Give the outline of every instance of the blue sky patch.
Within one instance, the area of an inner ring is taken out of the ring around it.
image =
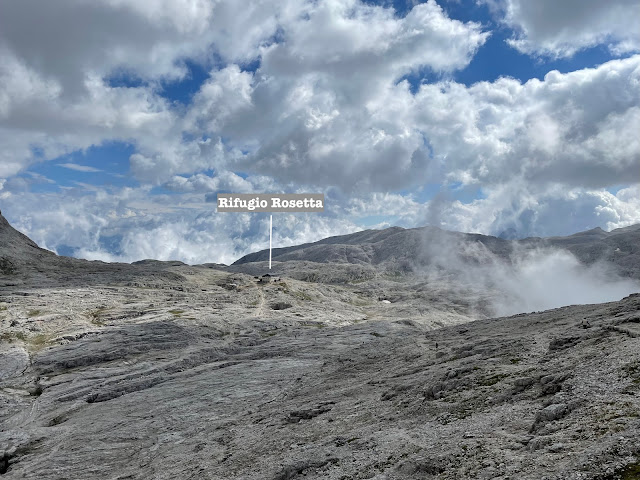
[[[167,81],[162,83],[159,94],[165,98],[173,102],[178,102],[184,105],[190,104],[194,96],[209,77],[209,71],[205,66],[195,62],[187,60],[184,65],[188,72],[182,79],[175,81]]]
[[[139,185],[129,174],[129,157],[134,151],[133,145],[121,142],[106,142],[99,146],[93,146],[84,151],[76,151],[47,162],[36,163],[21,175],[25,177],[43,176],[55,183],[35,183],[31,191],[51,191],[56,190],[60,187],[75,187],[80,183],[90,184],[101,187],[131,187]]]

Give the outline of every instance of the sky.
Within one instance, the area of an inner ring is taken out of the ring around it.
[[[285,0],[238,1],[230,0],[0,0],[0,211],[17,228],[45,248],[66,255],[95,260],[128,262],[148,258],[196,263],[230,263],[245,254],[268,247],[268,213],[216,213],[216,193],[325,193],[325,213],[274,214],[274,246],[287,246],[370,228],[436,226],[450,230],[519,237],[565,235],[597,227],[607,230],[640,223],[640,4],[637,0],[441,0],[437,1]]]

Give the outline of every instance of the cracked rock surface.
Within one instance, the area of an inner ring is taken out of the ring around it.
[[[567,307],[551,311],[431,329],[417,323],[377,320],[347,324],[309,323],[288,310],[264,310],[258,318],[248,305],[246,316],[233,318],[237,307],[229,307],[227,318],[215,299],[226,290],[210,292],[208,303],[190,310],[187,302],[178,304],[182,314],[154,311],[125,316],[143,307],[135,302],[109,307],[98,314],[99,325],[93,325],[87,313],[82,335],[54,333],[42,344],[28,336],[3,343],[0,448],[7,459],[6,478],[185,478],[290,479],[299,477],[339,479],[462,478],[612,478],[637,460],[640,431],[640,352],[637,339],[619,327],[640,322],[640,295],[609,304]],[[31,307],[32,296],[3,295],[7,316]],[[82,291],[86,311],[105,299],[99,292]],[[250,288],[235,295],[254,298]],[[580,326],[585,317],[592,327]],[[62,295],[65,289],[45,293]]]

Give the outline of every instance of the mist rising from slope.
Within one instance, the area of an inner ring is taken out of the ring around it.
[[[508,249],[494,253],[479,241],[460,241],[444,233],[430,238],[424,246],[430,267],[422,272],[435,281],[446,277],[450,283],[452,276],[460,287],[476,294],[476,298],[485,297],[490,303],[490,314],[498,316],[509,315],[517,313],[545,310],[573,304],[590,304],[619,300],[633,292],[640,292],[640,283],[631,279],[621,278],[610,264],[599,262],[588,266],[581,264],[573,254],[565,250],[546,248],[527,249],[512,243]],[[474,295],[468,297],[473,302]]]
[[[604,263],[587,266],[583,265],[571,253],[561,250],[536,250],[516,257],[511,265],[502,264],[493,271],[489,272],[495,283],[496,289],[504,293],[504,297],[495,298],[494,307],[497,315],[505,315],[522,312],[544,310],[567,305],[578,304],[600,303],[618,300],[632,293],[640,291],[640,285],[632,280],[618,277],[610,266]]]

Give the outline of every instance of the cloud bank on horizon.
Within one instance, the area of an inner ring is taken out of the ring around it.
[[[640,3],[628,0],[583,0],[551,1],[497,0],[457,1],[266,0],[259,2],[188,0],[49,2],[25,0],[0,3],[0,210],[18,228],[47,249],[84,258],[129,261],[149,258],[228,263],[249,252],[264,248],[268,222],[266,215],[215,213],[216,192],[323,192],[327,201],[325,214],[278,215],[275,219],[275,245],[286,246],[371,227],[436,225],[448,229],[498,235],[506,229],[521,237],[569,234],[598,226],[609,229],[640,222],[640,32],[634,20],[640,17]]]

